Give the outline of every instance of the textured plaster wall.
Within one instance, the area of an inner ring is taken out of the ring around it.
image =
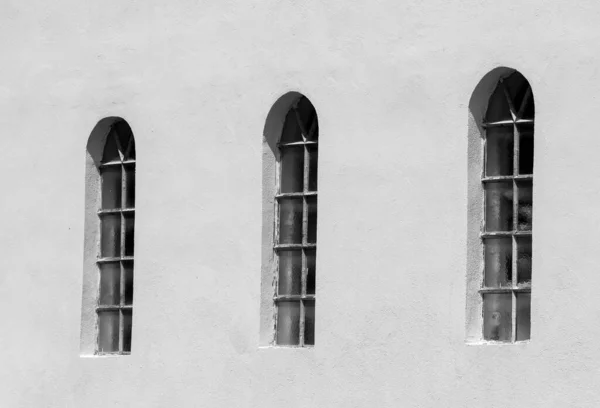
[[[0,2],[0,212],[0,311],[0,393],[3,407],[483,407],[598,407],[600,396],[599,298],[600,196],[600,140],[596,118],[600,109],[600,4],[596,1],[367,1],[128,1],[7,1]],[[536,99],[532,335],[528,345],[478,346],[465,344],[468,101],[475,86],[488,71],[500,65],[518,69],[531,83]],[[289,90],[304,92],[316,107],[320,122],[316,348],[307,350],[259,348],[261,272],[262,134],[267,113],[276,99]],[[80,344],[86,144],[94,125],[104,116],[123,116],[134,130],[137,152],[136,267],[132,356],[116,358],[80,358]]]

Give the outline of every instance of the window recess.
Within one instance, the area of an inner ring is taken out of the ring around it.
[[[101,207],[98,211],[100,227],[100,241],[99,256],[96,262],[100,281],[97,308],[97,354],[130,354],[131,350],[133,304],[135,210],[135,172],[136,168],[134,139],[130,129],[124,122],[117,122],[111,128],[106,140],[102,161],[99,167],[101,182]]]
[[[287,114],[278,148],[280,153],[278,180],[279,190],[275,196],[276,210],[276,218],[274,249],[277,260],[277,271],[274,301],[275,305],[275,343],[279,345],[303,347],[314,345],[315,298],[317,223],[318,122],[315,109],[307,98],[300,97]]]
[[[529,340],[530,334],[532,271],[533,191],[533,161],[534,103],[530,85],[520,73],[515,72],[499,82],[491,97],[483,126],[485,130],[484,145],[484,167],[481,180],[484,194],[484,220],[480,236],[483,248],[483,278],[480,293],[483,305],[483,338],[490,341],[509,342]]]

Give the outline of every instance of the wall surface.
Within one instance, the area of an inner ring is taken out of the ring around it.
[[[596,1],[538,0],[494,2],[477,0],[385,1],[350,0],[146,1],[5,0],[0,2],[0,183],[4,192],[0,201],[0,306],[3,328],[0,334],[0,391],[2,407],[458,407],[598,407],[600,403],[599,251],[600,245],[600,139],[595,119],[600,111],[600,4]],[[474,345],[465,343],[468,102],[479,79],[498,65],[518,69],[532,84],[536,105],[532,318],[532,341],[515,345]],[[316,344],[312,350],[259,347],[262,207],[262,133],[268,111],[280,96],[293,89],[308,96],[318,111],[320,124]],[[132,356],[80,357],[86,142],[97,121],[108,116],[123,116],[134,130],[137,148],[136,264]]]

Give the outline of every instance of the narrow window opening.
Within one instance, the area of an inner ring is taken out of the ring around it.
[[[277,146],[279,153],[279,187],[276,196],[276,230],[274,248],[277,260],[277,281],[275,299],[276,326],[275,341],[276,345],[297,346],[302,347],[314,345],[315,339],[314,326],[315,322],[317,217],[318,122],[315,109],[306,97],[301,96],[292,106],[286,115],[280,140]]]
[[[96,310],[97,318],[97,342],[96,353],[101,354],[130,354],[131,348],[133,300],[134,261],[135,193],[135,143],[130,127],[123,121],[117,121],[111,126],[107,136],[99,168],[101,184],[101,206],[97,213],[100,225],[99,256],[96,263],[99,275],[99,292]]]
[[[484,168],[482,182],[484,209],[484,229],[481,235],[484,258],[484,272],[480,293],[483,304],[483,338],[490,341],[511,342],[528,340],[530,336],[532,272],[533,188],[533,164],[534,102],[530,85],[520,73],[514,72],[499,81],[490,99],[484,123]]]

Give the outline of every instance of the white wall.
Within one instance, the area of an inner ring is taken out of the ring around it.
[[[596,118],[600,109],[600,4],[595,1],[539,0],[496,2],[474,0],[390,1],[170,1],[10,1],[0,1],[0,182],[3,187],[0,264],[0,393],[3,407],[462,407],[596,407],[600,398],[600,323],[598,249],[600,245],[600,136]],[[518,69],[532,84],[536,103],[532,339],[527,345],[483,346],[465,345],[465,309],[468,101],[475,86],[486,72],[500,65]],[[279,96],[292,89],[305,93],[316,107],[320,122],[316,345],[314,349],[259,348],[262,132],[266,115]],[[137,148],[136,267],[132,356],[82,359],[79,352],[83,249],[85,145],[93,126],[105,116],[121,116],[133,127]]]

